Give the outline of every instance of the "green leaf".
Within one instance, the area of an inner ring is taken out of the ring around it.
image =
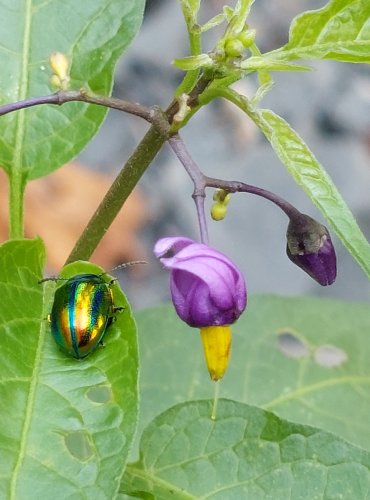
[[[201,32],[206,32],[211,29],[221,24],[225,21],[225,16],[223,13],[215,16],[201,26]]]
[[[311,71],[312,67],[300,65],[288,62],[284,62],[267,57],[261,56],[262,57],[254,56],[242,61],[241,68],[246,71],[256,71],[260,70],[271,71]]]
[[[106,331],[104,348],[98,349],[82,361],[69,358],[59,351],[51,335],[46,317],[50,311],[55,283],[47,282],[44,287],[37,283],[41,277],[44,251],[40,240],[32,241],[13,241],[0,246],[0,292],[2,303],[0,311],[0,350],[2,354],[0,369],[0,477],[0,497],[9,499],[50,498],[56,499],[75,498],[113,498],[117,490],[135,428],[137,416],[137,372],[138,366],[135,324],[125,298],[117,285],[112,286],[115,304],[125,306],[125,310],[117,316],[117,321]],[[80,262],[66,267],[63,275],[68,276],[83,272],[102,272],[97,266]]]
[[[332,499],[337,498],[363,500],[367,499],[370,486],[370,453],[352,445],[334,435],[313,427],[294,424],[277,417],[273,414],[251,406],[222,399],[219,403],[217,420],[210,420],[211,402],[201,401],[182,404],[172,408],[156,418],[144,432],[140,447],[140,461],[127,467],[122,487],[127,492],[140,492],[141,498],[198,500],[213,499],[262,499],[285,500],[289,498],[303,500],[318,498]]]
[[[370,451],[369,417],[370,411],[370,341],[369,337],[370,325],[369,305],[350,303],[319,298],[287,298],[272,296],[249,296],[247,310],[232,328],[233,334],[231,360],[227,373],[220,383],[221,396],[259,406],[277,413],[281,417],[297,422],[316,426],[332,432]],[[140,384],[141,404],[140,429],[144,428],[158,413],[173,405],[190,399],[209,398],[213,396],[214,386],[209,377],[204,361],[199,331],[188,327],[176,315],[169,304],[157,309],[139,312],[136,317],[140,334],[141,370]],[[287,355],[280,344],[282,333],[290,333],[300,346],[300,356],[293,357],[294,353]],[[346,359],[339,357],[337,366],[327,366],[321,360],[325,345],[332,345],[334,353],[338,350]]]
[[[370,62],[370,4],[368,0],[333,0],[320,10],[306,12],[300,15],[292,22],[288,44],[282,48],[272,53],[286,59],[332,59],[347,62]]]
[[[174,65],[179,68],[186,71],[192,70],[204,67],[207,68],[211,67],[214,63],[208,54],[201,54],[194,56],[190,56],[182,58],[178,58],[173,61]]]
[[[312,201],[320,210],[329,222],[344,245],[368,276],[370,279],[370,244],[366,239],[347,205],[331,179],[322,166],[317,160],[304,142],[294,130],[280,117],[271,111],[267,110],[262,110],[257,112],[263,123],[263,131],[282,162],[297,184],[305,191]]]
[[[54,51],[60,51],[71,59],[71,88],[78,89],[83,86],[99,94],[107,95],[111,92],[114,66],[118,58],[131,41],[138,30],[142,19],[144,0],[93,0],[78,3],[74,0],[15,0],[10,8],[7,2],[0,3],[0,63],[2,70],[0,86],[0,104],[51,94],[50,80],[51,72],[48,62],[50,54]],[[106,108],[80,103],[69,103],[62,106],[41,106],[8,114],[0,118],[0,163],[10,175],[13,169],[21,170],[28,178],[33,179],[47,174],[76,156],[97,131],[106,114]]]

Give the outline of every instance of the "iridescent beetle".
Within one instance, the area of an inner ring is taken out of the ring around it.
[[[79,274],[69,278],[52,277],[43,279],[39,282],[64,280],[66,282],[56,290],[52,308],[49,318],[51,328],[51,332],[56,343],[63,352],[78,359],[88,356],[102,341],[107,329],[115,320],[115,312],[123,311],[124,307],[115,307],[111,287],[116,280],[115,278],[108,282],[102,277],[107,273],[97,274]],[[124,267],[142,262],[127,263],[117,267]]]

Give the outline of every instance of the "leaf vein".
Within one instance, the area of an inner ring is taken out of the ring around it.
[[[370,376],[344,376],[331,379],[327,379],[317,383],[305,386],[295,390],[290,393],[282,395],[261,406],[265,409],[270,409],[292,400],[294,399],[298,399],[302,396],[312,393],[319,390],[337,385],[344,384],[360,383],[361,384],[370,384]]]

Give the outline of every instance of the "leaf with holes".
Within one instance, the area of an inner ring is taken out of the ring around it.
[[[141,498],[198,500],[213,499],[246,499],[261,500],[265,499],[284,500],[288,498],[306,500],[317,498],[333,499],[337,498],[363,500],[367,499],[370,486],[370,453],[354,446],[332,434],[313,427],[290,423],[258,408],[226,400],[220,400],[216,422],[210,419],[212,402],[202,401],[180,404],[157,417],[144,432],[140,446],[140,461],[127,467],[121,489],[132,494],[139,494]]]
[[[297,422],[316,426],[335,433],[352,442],[370,450],[370,436],[368,431],[370,407],[370,342],[368,333],[370,329],[369,304],[356,304],[318,298],[289,298],[265,296],[249,297],[247,311],[232,328],[233,336],[230,366],[220,385],[221,396],[255,405],[276,412],[280,416]],[[214,388],[204,363],[199,330],[190,328],[179,320],[170,305],[162,308],[139,312],[136,316],[140,333],[141,371],[140,383],[141,403],[141,430],[160,412],[177,403],[191,399],[212,397]]]
[[[306,12],[300,15],[292,22],[288,44],[282,48],[272,52],[273,56],[285,59],[332,59],[347,62],[370,62],[370,3],[366,0],[333,0],[324,7],[318,10]]]
[[[107,329],[104,348],[99,348],[84,360],[69,358],[59,351],[51,336],[46,316],[50,312],[55,284],[49,281],[44,287],[38,284],[42,271],[44,250],[40,240],[7,242],[0,247],[0,292],[2,304],[0,311],[0,350],[2,354],[0,369],[0,457],[0,497],[20,500],[32,498],[113,498],[117,491],[135,428],[137,416],[137,375],[138,365],[135,324],[125,298],[117,285],[113,285],[114,303],[125,308],[117,317],[117,321]],[[69,276],[84,272],[101,273],[100,268],[80,261],[65,268],[64,275]]]
[[[138,30],[142,19],[144,0],[90,0],[86,3],[73,0],[16,0],[10,8],[9,2],[0,2],[0,64],[2,69],[0,85],[0,104],[51,94],[50,80],[49,57],[53,51],[61,51],[71,59],[71,89],[86,87],[96,93],[107,95],[111,90],[114,66],[118,58],[131,41]],[[106,108],[79,103],[69,103],[62,106],[41,106],[8,114],[0,118],[0,164],[10,175],[14,169],[22,171],[24,177],[35,178],[45,175],[73,158],[90,140],[98,129],[106,113]]]

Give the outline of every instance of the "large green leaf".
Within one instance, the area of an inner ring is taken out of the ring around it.
[[[369,416],[370,412],[370,317],[368,304],[359,304],[315,298],[289,298],[266,296],[251,296],[246,312],[233,327],[233,342],[230,366],[224,378],[220,383],[221,396],[269,409],[290,420],[323,428],[370,450]],[[210,380],[204,363],[199,331],[186,326],[176,315],[171,305],[137,313],[141,356],[141,429],[158,413],[174,404],[191,399],[212,397],[214,384]],[[279,346],[280,335],[284,332],[289,332],[298,339],[307,352],[301,357],[288,357]],[[338,351],[338,366],[329,366],[321,363],[320,358],[327,351],[320,346],[331,345],[334,355]]]
[[[300,15],[293,21],[290,32],[289,43],[282,48],[271,53],[286,59],[332,59],[347,62],[370,62],[370,4],[368,0],[333,0],[320,10],[306,12]]]
[[[312,427],[293,424],[261,409],[222,399],[219,403],[218,416],[215,421],[210,419],[211,403],[207,401],[194,402],[178,405],[156,418],[146,430],[141,441],[139,462],[128,465],[122,487],[125,492],[138,493],[141,498],[160,500],[172,499],[197,500],[215,499],[222,500],[238,500],[242,499],[259,500],[285,500],[289,498],[296,500],[326,499],[367,500],[370,487],[370,453],[352,445],[334,435]]]
[[[61,51],[71,59],[71,86],[76,89],[84,86],[97,93],[109,94],[112,86],[113,70],[117,59],[130,42],[138,30],[142,19],[144,0],[91,0],[83,2],[72,0],[9,0],[0,3],[0,64],[2,69],[0,83],[0,103],[2,104],[52,93],[49,83],[51,71],[47,62],[52,51]],[[0,165],[10,172],[14,169],[22,170],[30,179],[45,175],[73,158],[89,141],[96,132],[106,113],[106,108],[78,103],[69,103],[61,107],[53,106],[41,106],[9,114],[0,118]]]
[[[126,307],[117,320],[107,331],[104,348],[98,349],[87,358],[80,361],[68,357],[59,351],[51,336],[46,317],[51,308],[54,282],[47,282],[43,297],[43,286],[37,283],[41,277],[44,252],[41,242],[37,241],[13,241],[0,246],[0,348],[2,361],[0,367],[0,497],[10,499],[51,498],[55,499],[78,498],[111,499],[117,490],[135,428],[137,415],[137,372],[138,366],[135,324],[124,296],[116,284],[113,289],[115,303]],[[99,268],[87,263],[76,263],[66,268],[63,275],[68,276],[83,272],[101,272]]]
[[[301,138],[288,124],[285,120],[269,110],[261,110],[256,112],[262,120],[264,133],[290,174],[296,182],[308,195],[313,203],[319,208],[347,249],[370,278],[370,245],[364,236],[350,210],[328,174]]]

